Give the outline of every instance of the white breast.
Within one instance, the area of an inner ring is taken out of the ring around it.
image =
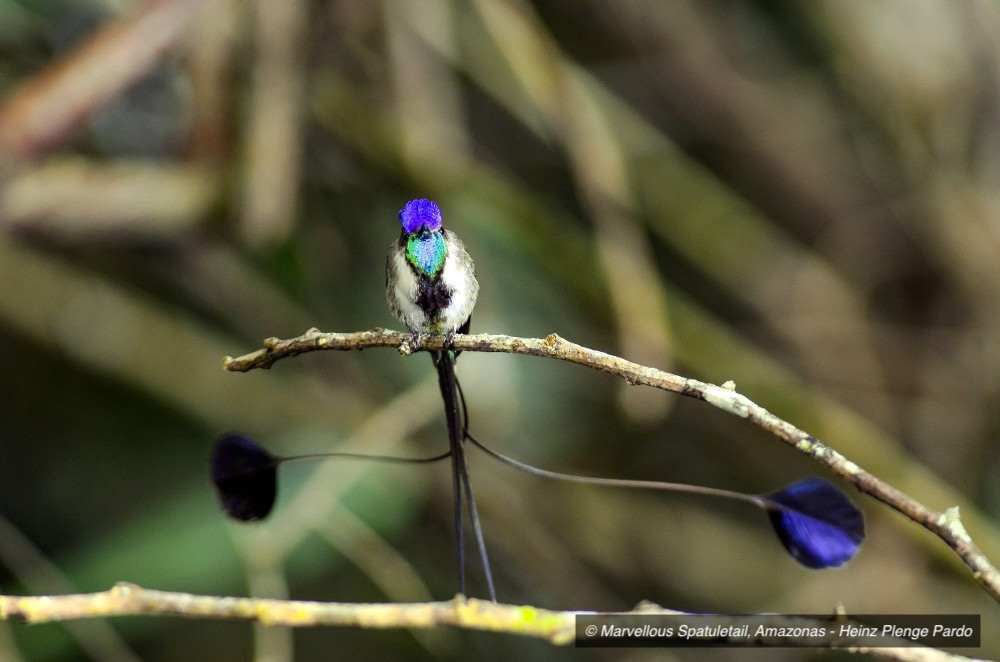
[[[479,285],[474,274],[474,265],[465,248],[463,243],[453,232],[446,230],[445,237],[448,247],[448,256],[442,274],[442,280],[452,293],[451,301],[442,313],[442,326],[445,331],[456,331],[470,316],[477,300]]]
[[[390,271],[394,271],[393,277],[389,279],[386,295],[391,311],[401,321],[412,331],[424,331],[427,321],[423,312],[415,303],[418,286],[417,279],[406,260],[403,252],[394,250],[395,245],[389,252]]]

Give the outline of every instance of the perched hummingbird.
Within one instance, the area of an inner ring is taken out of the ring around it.
[[[386,294],[391,311],[416,335],[429,333],[446,335],[445,350],[432,353],[446,410],[450,450],[429,457],[417,458],[377,456],[340,452],[282,457],[270,453],[249,437],[234,433],[223,435],[214,444],[210,462],[210,475],[226,514],[242,522],[261,520],[271,512],[277,495],[277,466],[286,462],[325,457],[349,458],[398,463],[431,463],[451,457],[460,590],[465,595],[463,497],[468,510],[490,597],[497,601],[478,513],[464,458],[464,444],[466,440],[489,456],[513,468],[537,476],[597,486],[659,490],[725,498],[750,503],[765,511],[777,536],[788,553],[801,564],[812,569],[840,567],[856,554],[865,536],[864,516],[845,494],[826,480],[814,477],[801,480],[772,493],[753,495],[711,487],[643,480],[632,480],[571,475],[534,467],[497,452],[477,440],[468,430],[468,420],[454,368],[453,334],[467,333],[478,290],[473,263],[457,235],[443,228],[440,210],[432,200],[419,199],[408,202],[399,215],[403,230],[398,240],[391,245],[387,260]]]
[[[468,333],[479,288],[474,265],[461,240],[452,232],[443,228],[442,215],[436,203],[427,199],[416,199],[408,202],[399,214],[402,229],[399,239],[390,246],[386,270],[386,296],[390,310],[415,335],[426,333],[443,334],[450,340],[456,333]],[[447,349],[433,354],[445,407],[451,454],[460,591],[465,595],[465,574],[463,522],[463,495],[468,508],[491,599],[497,600],[475,501],[464,458],[465,430],[461,423],[457,395],[458,387],[454,369],[456,353]]]
[[[436,203],[427,199],[416,199],[407,203],[399,213],[402,229],[399,239],[391,245],[387,259],[386,294],[391,312],[414,333],[431,333],[451,335],[468,331],[479,288],[474,265],[461,240],[451,231],[443,228],[441,212]]]

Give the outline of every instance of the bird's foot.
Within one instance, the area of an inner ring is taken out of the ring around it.
[[[407,339],[403,341],[399,347],[399,353],[404,356],[409,355],[422,349],[424,342],[424,335],[418,331],[413,331]]]

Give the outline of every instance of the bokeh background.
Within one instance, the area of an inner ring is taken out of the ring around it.
[[[734,380],[738,390],[934,509],[958,505],[970,534],[994,561],[1000,560],[1000,458],[1000,5],[975,0],[741,1],[312,0],[0,0],[0,403],[0,589],[10,594],[103,590],[121,579],[160,589],[342,601],[415,601],[450,598],[456,590],[448,466],[389,467],[346,461],[283,467],[279,505],[267,523],[249,527],[225,522],[206,476],[212,438],[237,428],[282,454],[336,450],[431,455],[447,442],[431,361],[383,350],[304,355],[248,375],[227,374],[220,360],[314,327],[342,331],[398,326],[384,304],[384,255],[399,230],[395,214],[410,197],[433,197],[476,260],[481,289],[473,330],[531,337],[551,334],[711,383]],[[817,572],[797,566],[774,539],[762,514],[735,502],[561,484],[515,472],[473,452],[471,468],[501,600],[560,609],[621,610],[646,600],[682,610],[731,612],[977,613],[996,624],[997,607],[939,540],[878,503],[852,492],[868,517],[869,538],[846,568]],[[475,434],[495,449],[545,468],[591,475],[684,482],[758,493],[825,471],[794,450],[703,403],[636,387],[574,365],[507,355],[464,354],[459,365]],[[29,627],[0,623],[0,660],[489,659],[621,659],[622,651],[583,652],[507,636],[458,632],[263,629],[243,623],[137,618]],[[734,659],[739,651],[674,651],[676,659]],[[1000,633],[987,627],[980,656],[1000,655]],[[768,659],[802,659],[814,652],[761,652]],[[472,573],[472,594],[485,595],[480,574]]]

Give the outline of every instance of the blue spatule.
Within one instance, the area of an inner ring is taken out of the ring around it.
[[[408,458],[339,452],[282,457],[273,455],[252,439],[239,433],[228,433],[217,439],[213,446],[210,459],[210,476],[224,511],[232,518],[244,522],[258,521],[267,517],[274,505],[277,493],[277,466],[285,462],[326,458],[345,458],[397,463],[432,463],[449,457],[450,451],[426,458]]]
[[[249,438],[235,433],[230,433],[219,438],[213,447],[210,462],[211,479],[216,488],[224,510],[230,517],[242,521],[254,521],[263,519],[269,514],[275,502],[277,490],[277,466],[280,460]]]
[[[865,536],[863,513],[836,487],[822,478],[812,477],[797,482],[763,497],[771,524],[785,548],[796,560],[807,567],[815,569],[838,567],[853,558]]]

